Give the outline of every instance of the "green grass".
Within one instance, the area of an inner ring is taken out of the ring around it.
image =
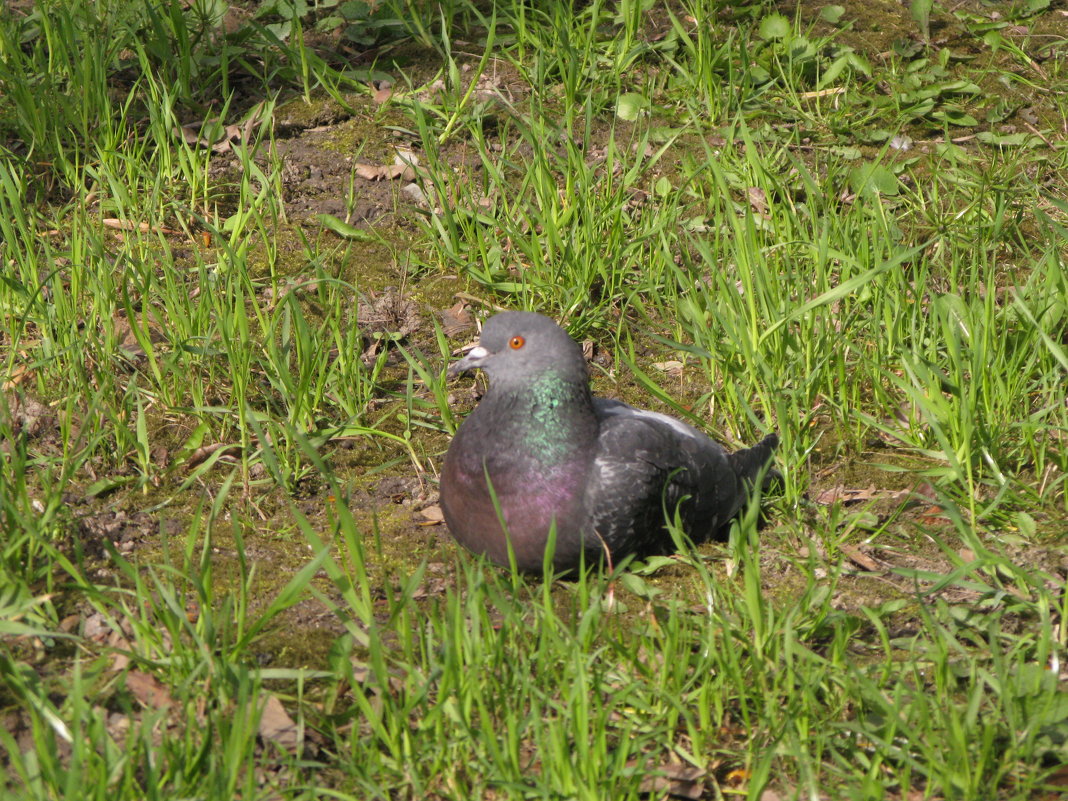
[[[1026,799],[1051,797],[1068,758],[1064,546],[1068,523],[1068,202],[1064,190],[1068,26],[1041,2],[988,12],[913,3],[911,16],[851,4],[780,14],[769,4],[655,3],[343,4],[74,2],[15,3],[0,16],[0,721],[0,795],[12,799],[593,798],[700,797]],[[502,306],[543,310],[598,346],[596,389],[688,417],[732,445],[778,430],[783,481],[759,532],[753,507],[722,543],[568,582],[536,581],[485,566],[411,518],[463,413],[443,368],[471,331],[449,339],[433,315],[462,292]],[[372,207],[371,222],[298,212],[305,175],[350,158],[353,171],[328,189],[349,213]],[[356,163],[389,163],[398,144],[412,146],[422,198],[357,177]],[[390,293],[417,301],[419,325],[369,324],[365,308]],[[419,477],[400,505],[379,480]],[[395,95],[378,105],[368,82],[389,78]],[[828,503],[833,487],[856,493],[857,502]]]

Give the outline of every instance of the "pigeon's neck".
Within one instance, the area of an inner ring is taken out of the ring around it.
[[[513,401],[516,413],[508,418],[517,428],[511,438],[518,448],[545,465],[554,465],[573,460],[577,454],[590,451],[590,443],[597,437],[597,421],[588,384],[584,381],[576,382],[549,372],[539,376],[520,393],[515,394]]]

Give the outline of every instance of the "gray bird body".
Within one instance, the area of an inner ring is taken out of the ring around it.
[[[478,346],[449,370],[455,373],[479,367],[487,372],[490,384],[487,393],[459,429],[447,452],[440,482],[441,506],[450,532],[464,546],[500,565],[509,565],[509,543],[520,571],[541,572],[550,532],[555,527],[554,569],[563,571],[600,561],[607,550],[615,561],[631,553],[644,554],[670,549],[672,542],[664,518],[678,510],[685,532],[697,542],[717,534],[741,510],[755,481],[772,456],[778,440],[774,433],[752,448],[730,454],[700,431],[674,418],[591,396],[582,349],[550,319],[534,313],[504,312],[487,321]]]

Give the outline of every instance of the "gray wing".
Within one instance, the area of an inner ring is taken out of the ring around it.
[[[597,399],[594,404],[601,422],[598,445],[585,495],[590,526],[612,551],[647,551],[665,548],[671,541],[664,527],[665,514],[674,516],[677,507],[687,532],[695,540],[706,539],[734,516],[745,502],[746,488],[723,448],[702,433],[674,418],[633,408],[621,402]]]

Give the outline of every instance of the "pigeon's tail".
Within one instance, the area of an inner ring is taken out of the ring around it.
[[[728,456],[736,473],[746,482],[751,485],[755,482],[762,469],[771,461],[775,450],[779,443],[779,436],[773,432],[751,448],[746,449],[732,453]],[[763,487],[766,490],[782,476],[772,467],[764,474]]]

